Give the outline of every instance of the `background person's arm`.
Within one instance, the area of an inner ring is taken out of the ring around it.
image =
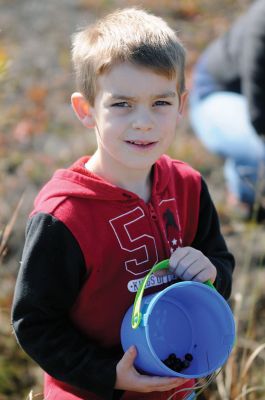
[[[245,22],[244,40],[242,46],[242,56],[239,61],[240,67],[242,87],[242,92],[246,97],[248,105],[250,120],[256,131],[260,135],[265,135],[265,21],[265,3],[263,0],[254,3],[249,12],[248,17]]]

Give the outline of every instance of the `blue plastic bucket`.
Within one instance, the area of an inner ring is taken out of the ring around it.
[[[138,354],[135,363],[135,367],[147,374],[161,376],[178,376],[186,378],[198,378],[206,376],[214,372],[224,364],[231,353],[235,340],[235,325],[233,315],[229,306],[223,297],[214,289],[206,284],[190,281],[176,283],[160,292],[143,297],[143,290],[151,273],[168,266],[168,259],[153,267],[142,283],[138,290],[134,305],[129,308],[124,317],[121,328],[121,341],[124,352],[132,345],[136,345]],[[183,359],[188,352],[193,358],[188,368],[180,372],[176,372],[162,362],[173,352],[177,357]]]

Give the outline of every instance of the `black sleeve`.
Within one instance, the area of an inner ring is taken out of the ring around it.
[[[214,283],[217,290],[222,294],[224,298],[228,299],[231,293],[232,281],[232,275],[235,263],[233,255],[228,250],[225,242],[220,230],[220,226],[218,216],[214,205],[212,201],[206,184],[202,178],[202,183],[200,199],[200,207],[198,227],[194,240],[191,246],[201,251],[206,256],[207,256],[217,269],[217,277]]]
[[[246,97],[248,105],[251,122],[258,134],[265,136],[265,55],[265,2],[262,0],[254,3],[249,12],[245,21],[245,28],[244,42],[242,48],[242,55],[240,62],[242,89],[242,92]]]
[[[23,251],[22,260],[16,284],[12,310],[12,322],[14,331],[18,341],[24,350],[49,374],[55,378],[69,384],[95,393],[105,399],[112,399],[116,376],[116,365],[117,361],[110,352],[89,341],[71,322],[69,318],[69,310],[75,301],[86,276],[86,268],[82,252],[76,240],[66,226],[50,215],[44,214],[37,214],[28,222],[25,246]]]

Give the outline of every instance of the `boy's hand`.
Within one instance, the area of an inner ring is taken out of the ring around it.
[[[132,345],[125,353],[124,355],[117,365],[116,370],[117,374],[115,386],[115,389],[134,391],[142,393],[146,393],[150,392],[157,391],[161,392],[170,390],[175,388],[185,383],[186,379],[182,378],[168,377],[163,377],[142,375],[135,369],[134,365],[134,361],[137,354],[136,348]]]
[[[216,280],[217,271],[215,267],[207,257],[200,251],[191,247],[187,247],[177,248],[172,254],[169,260],[169,270],[176,275],[181,279],[186,281],[191,280],[199,282],[204,282],[210,279],[212,283]]]

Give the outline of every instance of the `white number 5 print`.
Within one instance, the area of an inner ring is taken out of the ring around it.
[[[144,217],[144,210],[140,207],[136,207],[136,208],[109,221],[112,228],[116,236],[120,246],[124,251],[128,252],[130,256],[126,262],[125,260],[125,268],[134,275],[139,275],[149,270],[158,261],[158,257],[156,245],[154,237],[143,232],[143,229],[145,222],[140,220]]]

